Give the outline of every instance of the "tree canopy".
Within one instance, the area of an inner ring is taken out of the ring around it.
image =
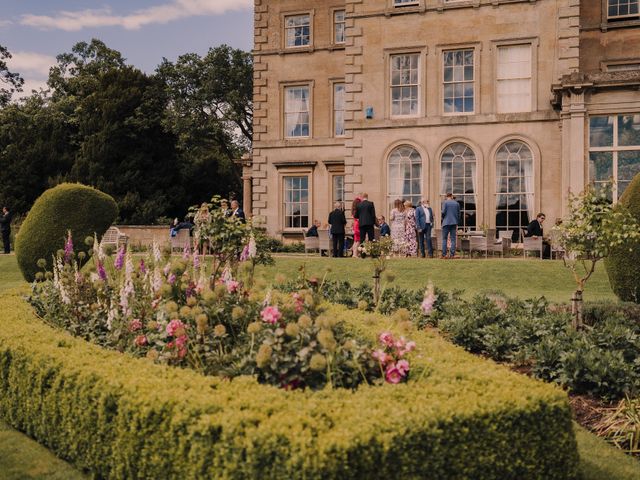
[[[239,167],[233,162],[250,148],[252,116],[252,64],[250,54],[224,45],[210,50],[206,55],[186,54],[173,63],[165,59],[151,75],[127,63],[120,53],[98,40],[74,44],[70,52],[57,55],[57,63],[50,71],[48,83],[52,93],[35,93],[20,102],[9,103],[11,92],[6,88],[7,101],[0,106],[0,201],[11,205],[16,213],[26,213],[34,201],[44,190],[61,182],[72,181],[94,186],[116,198],[120,212],[119,223],[151,223],[161,218],[185,215],[189,206],[210,199],[213,195],[238,196],[241,185]],[[2,59],[11,54],[0,46],[0,78],[19,78],[3,69]],[[13,91],[18,88],[18,83],[11,83]]]

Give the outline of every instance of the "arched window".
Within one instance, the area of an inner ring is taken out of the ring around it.
[[[506,230],[513,230],[513,241],[519,241],[520,235],[520,229],[525,228],[534,217],[534,190],[533,157],[531,150],[526,144],[520,141],[508,141],[498,149],[496,156],[496,227],[497,231]]]
[[[422,170],[422,159],[417,150],[410,146],[405,145],[396,148],[390,153],[388,164],[388,199],[390,205],[396,199],[410,200],[415,205],[421,200]]]
[[[443,151],[441,158],[441,171],[440,192],[443,197],[448,193],[453,193],[461,208],[460,218],[458,225],[466,229],[475,229],[477,225],[476,194],[477,194],[476,183],[476,156],[472,149],[464,143],[457,142],[450,145]]]

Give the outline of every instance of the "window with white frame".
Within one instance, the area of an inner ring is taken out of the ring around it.
[[[390,56],[390,65],[391,69],[390,76],[390,80],[391,116],[414,116],[419,114],[419,72],[420,54],[399,54]]]
[[[287,176],[283,178],[284,200],[284,226],[286,229],[295,228],[309,228],[309,181],[308,176]]]
[[[301,14],[299,15],[293,15],[285,17],[285,28],[286,48],[292,48],[310,46],[311,36],[310,14]]]
[[[409,200],[416,206],[421,199],[422,191],[422,159],[418,151],[414,148],[407,145],[396,147],[391,153],[388,162],[388,200],[391,205],[395,199]]]
[[[345,29],[346,25],[345,16],[345,10],[334,10],[334,44],[345,44]]]
[[[285,129],[284,133],[286,138],[305,137],[310,137],[310,110],[309,87],[307,84],[302,86],[297,86],[285,87],[284,92],[284,121]]]
[[[618,200],[635,175],[640,173],[640,113],[602,116],[591,116],[589,120],[589,180],[598,186],[612,179],[615,179],[613,198]]]
[[[497,113],[529,112],[532,108],[532,60],[531,44],[499,46],[497,50]]]
[[[444,114],[454,114],[473,113],[475,108],[474,100],[475,92],[474,49],[463,49],[459,50],[443,51],[443,90]]]
[[[477,222],[476,193],[476,157],[474,151],[465,143],[457,142],[446,147],[441,156],[441,167],[440,192],[443,198],[448,193],[453,193],[457,202],[460,204],[460,217],[458,225],[466,229],[476,230]]]
[[[640,12],[639,8],[640,0],[608,0],[607,9],[607,15],[609,20],[619,20],[640,18]]]
[[[419,5],[419,0],[393,0],[393,3],[394,7],[399,7],[415,5]]]
[[[508,141],[497,150],[496,160],[496,230],[501,231],[512,230],[512,241],[519,241],[521,229],[526,228],[535,216],[533,160],[533,155],[529,146],[520,141]]]
[[[334,136],[340,137],[345,135],[344,112],[345,110],[345,83],[334,83],[333,102],[333,114]]]
[[[338,202],[344,205],[345,198],[344,193],[344,180],[345,176],[342,174],[333,175],[332,184],[332,202],[331,209],[333,209],[333,204]]]

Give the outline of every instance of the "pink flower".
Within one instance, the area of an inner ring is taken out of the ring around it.
[[[304,308],[304,298],[300,295],[297,293],[292,294],[295,304],[295,312],[298,313],[302,313],[302,312]]]
[[[176,339],[175,344],[178,348],[184,348],[188,340],[188,339],[187,335],[182,335]]]
[[[136,337],[134,342],[136,346],[141,347],[147,345],[147,340],[146,336],[142,335],[140,335]]]
[[[405,348],[406,352],[410,352],[416,349],[416,344],[414,341],[410,341],[406,343]]]
[[[389,347],[393,347],[394,345],[394,340],[392,334],[389,332],[384,332],[380,334],[379,339],[382,345]]]
[[[279,310],[277,306],[266,306],[261,312],[261,316],[263,321],[270,324],[274,325],[278,323],[278,321],[282,318],[282,314]]]
[[[376,359],[384,366],[387,362],[393,359],[382,350],[377,350],[372,353],[372,357]]]
[[[387,367],[385,375],[385,380],[389,383],[394,384],[398,384],[403,380],[404,376],[396,366],[392,363]]]
[[[175,274],[171,273],[169,276],[167,282],[171,285],[175,284],[177,278]]]
[[[98,261],[98,265],[97,269],[100,280],[105,281],[107,280],[107,274],[103,265],[102,262]]]
[[[117,254],[116,258],[114,262],[114,266],[117,270],[121,270],[124,264],[125,256],[125,247],[121,246]]]
[[[129,330],[130,332],[134,332],[139,330],[143,328],[143,326],[142,322],[138,319],[134,319],[130,322],[129,326]]]
[[[226,282],[226,285],[228,293],[235,293],[238,291],[240,284],[238,281],[234,280],[230,280]]]
[[[72,238],[71,231],[68,231],[68,236],[64,249],[64,261],[65,263],[69,263],[72,259],[73,253],[74,248]]]
[[[403,359],[404,360],[400,360],[396,363],[396,367],[400,373],[403,377],[407,375],[410,369],[410,366],[408,361]]]
[[[166,327],[166,334],[169,336],[175,336],[176,331],[179,329],[184,328],[184,324],[178,319],[172,319]]]

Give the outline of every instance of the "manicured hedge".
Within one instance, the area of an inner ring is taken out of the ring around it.
[[[408,384],[361,388],[355,394],[341,389],[317,392],[287,391],[257,384],[251,378],[226,381],[201,376],[195,372],[158,366],[92,345],[42,324],[18,295],[0,297],[0,411],[6,420],[78,466],[101,478],[350,479],[577,479],[578,455],[567,399],[562,391],[511,372],[491,362],[478,359],[427,332],[412,332],[408,335],[419,344],[412,364],[412,378]],[[389,325],[389,318],[332,307],[331,314],[347,317],[353,326],[373,337]]]
[[[94,188],[79,184],[64,183],[45,191],[35,202],[24,221],[16,238],[15,248],[19,267],[25,279],[29,282],[33,281],[38,270],[37,261],[42,258],[47,261],[48,269],[52,270],[52,257],[56,252],[64,247],[68,231],[71,231],[77,251],[88,248],[84,243],[85,238],[96,234],[100,238],[117,217],[118,211],[116,202],[112,197]]]
[[[636,241],[632,241],[613,250],[608,258],[605,259],[605,265],[613,292],[623,301],[640,303],[640,242]],[[639,223],[640,221],[640,174],[637,173],[620,198],[619,204],[621,208],[627,208]]]

